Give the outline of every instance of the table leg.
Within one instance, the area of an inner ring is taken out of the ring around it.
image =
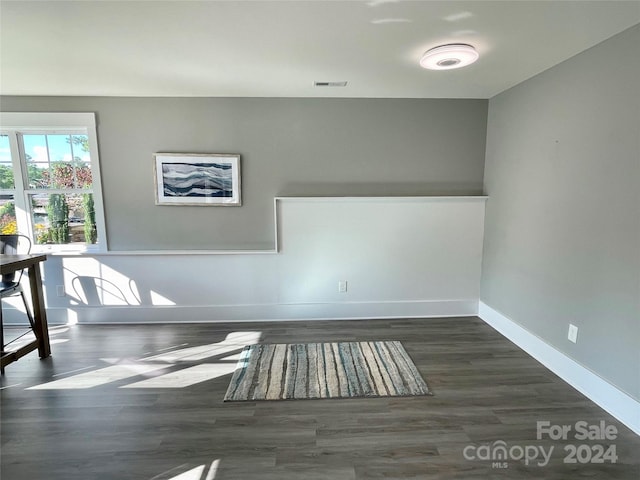
[[[39,263],[36,263],[28,269],[34,315],[35,327],[34,332],[38,342],[38,349],[40,358],[44,358],[49,356],[51,352],[48,332],[48,328],[41,276]]]

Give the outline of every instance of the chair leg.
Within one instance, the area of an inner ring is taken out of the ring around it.
[[[35,333],[35,323],[34,318],[30,310],[24,291],[20,290],[20,294],[24,303],[27,316],[31,327],[34,331]]]

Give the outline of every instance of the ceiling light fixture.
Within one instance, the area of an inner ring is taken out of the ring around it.
[[[466,44],[448,44],[436,47],[429,50],[421,57],[420,64],[423,68],[435,70],[446,70],[464,67],[473,63],[478,59],[479,55],[473,46]]]

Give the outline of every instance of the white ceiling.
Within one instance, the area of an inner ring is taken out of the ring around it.
[[[489,98],[640,22],[640,1],[408,1],[386,0],[354,1],[70,1],[0,1],[0,94],[11,95],[203,96],[454,98]],[[430,71],[419,68],[418,61],[425,50],[444,43],[470,43],[478,49],[481,59],[464,70]],[[345,81],[349,84],[343,88],[313,88],[313,81]]]

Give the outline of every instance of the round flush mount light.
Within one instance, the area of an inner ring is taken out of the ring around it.
[[[430,49],[421,57],[420,64],[423,68],[435,70],[446,70],[464,67],[473,63],[478,59],[479,55],[473,46],[466,44],[447,44]]]

